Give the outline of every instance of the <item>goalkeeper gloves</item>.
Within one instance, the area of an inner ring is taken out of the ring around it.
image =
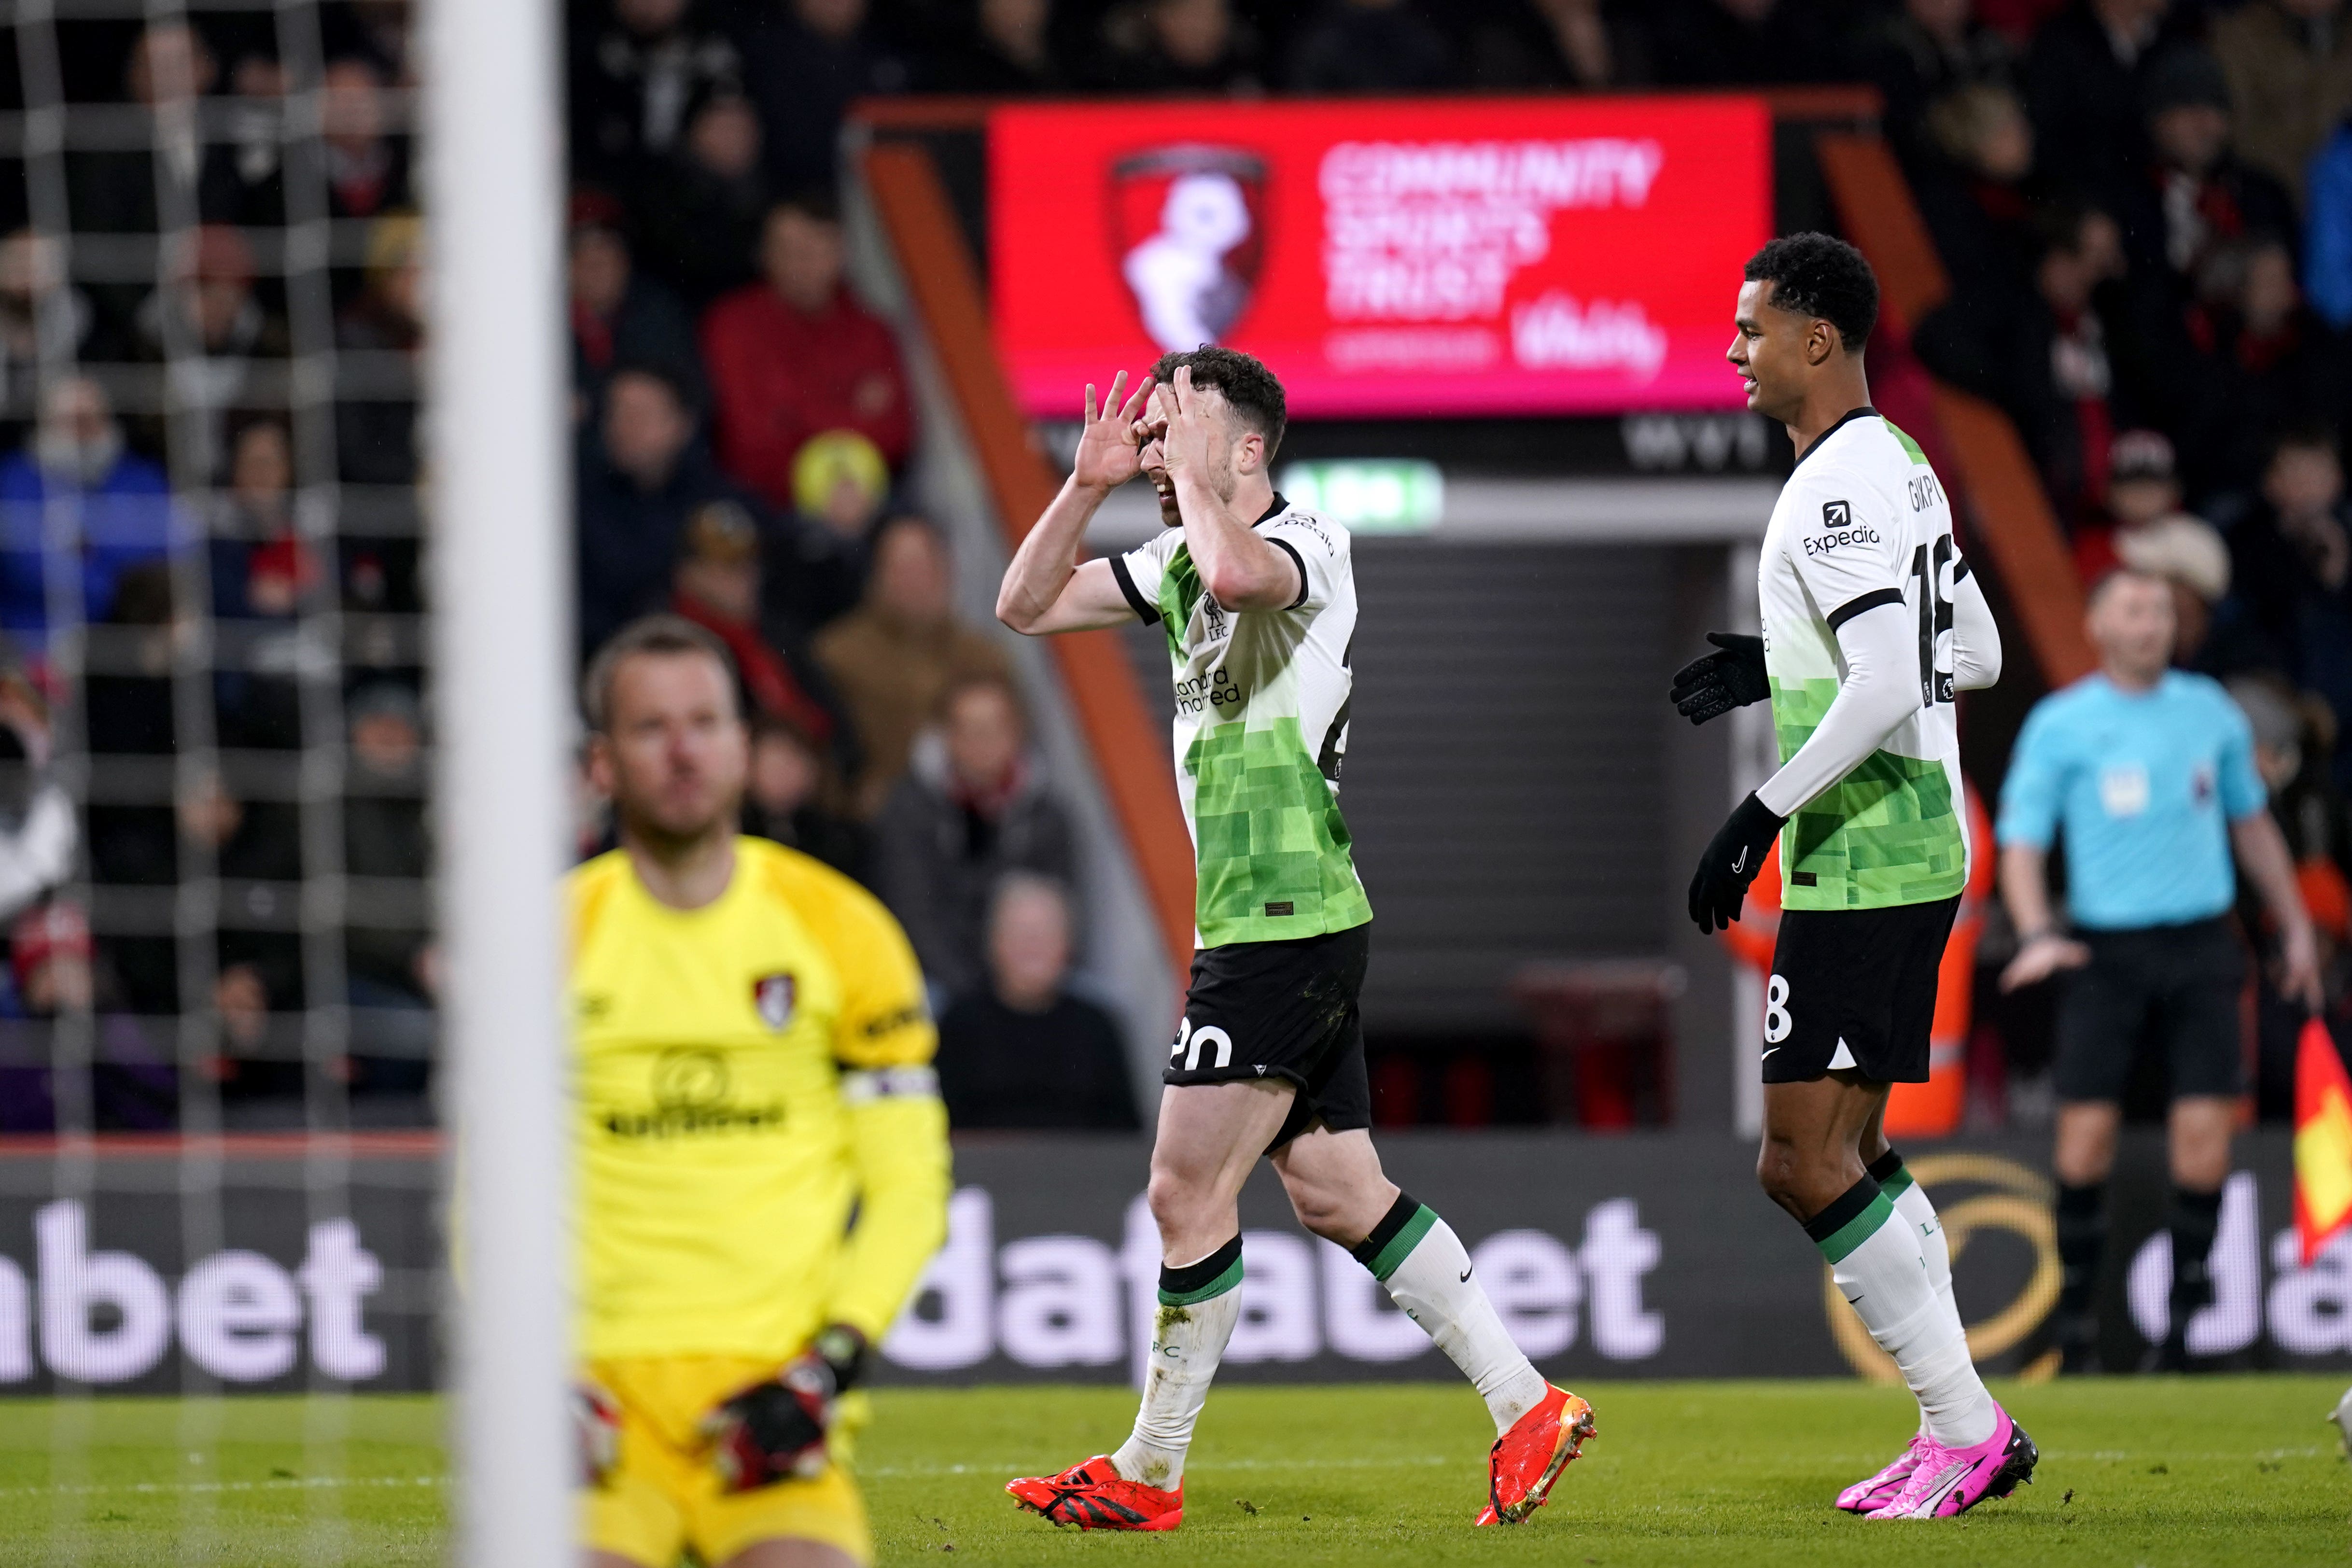
[[[1739,918],[1745,896],[1785,820],[1763,805],[1752,791],[1736,808],[1705,850],[1689,890],[1688,913],[1703,933],[1727,929]]]
[[[574,1384],[570,1392],[570,1408],[576,1440],[580,1484],[590,1489],[602,1486],[617,1463],[621,1429],[621,1410],[607,1392],[593,1384]]]
[[[1769,695],[1762,637],[1733,633],[1708,633],[1706,640],[1721,650],[1692,661],[1675,673],[1670,695],[1679,712],[1699,725],[1733,709],[1764,700]]]
[[[808,1349],[785,1366],[776,1378],[747,1388],[720,1404],[702,1423],[703,1436],[714,1444],[714,1461],[726,1493],[748,1491],[793,1477],[811,1478],[822,1473],[827,1462],[827,1437],[838,1397],[860,1380],[870,1354],[864,1334],[848,1325],[832,1324],[818,1332]]]

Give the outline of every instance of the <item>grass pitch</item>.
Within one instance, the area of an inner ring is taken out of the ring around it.
[[[1185,1528],[1163,1536],[1079,1535],[1017,1511],[1000,1489],[1008,1476],[1055,1468],[1115,1445],[1132,1415],[1132,1395],[1116,1387],[881,1392],[860,1461],[883,1563],[1331,1564],[1348,1563],[1794,1564],[1827,1568],[1948,1563],[2305,1564],[2352,1562],[2352,1478],[2322,1416],[2342,1389],[2332,1377],[2101,1380],[1998,1390],[2042,1450],[2038,1483],[1953,1525],[1872,1526],[1827,1507],[1837,1489],[1885,1461],[1908,1435],[1912,1407],[1901,1392],[1842,1383],[1591,1384],[1601,1432],[1542,1511],[1517,1531],[1473,1531],[1490,1429],[1475,1399],[1457,1384],[1222,1389],[1211,1400],[1188,1468]],[[448,1501],[436,1401],[373,1396],[350,1399],[0,1401],[0,1563],[295,1565],[335,1563],[391,1568],[440,1563]]]

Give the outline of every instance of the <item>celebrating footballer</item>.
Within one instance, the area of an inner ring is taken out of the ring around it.
[[[1545,1382],[1505,1330],[1451,1226],[1385,1177],[1370,1140],[1369,1084],[1358,1003],[1370,955],[1371,909],[1355,868],[1337,795],[1347,743],[1357,606],[1348,532],[1293,506],[1271,488],[1270,467],[1286,426],[1284,388],[1255,357],[1215,346],[1165,355],[1130,396],[1121,373],[1098,405],[1091,384],[1073,473],[1019,547],[1002,584],[997,614],[1014,631],[1035,636],[1140,621],[1165,635],[1172,658],[1176,783],[1197,853],[1196,949],[1183,1017],[1166,1066],[1148,1191],[1162,1258],[1146,1386],[1131,1436],[1112,1453],[1007,1486],[1017,1502],[1055,1522],[1087,1530],[1169,1531],[1181,1523],[1185,1456],[1219,1362],[1240,1315],[1244,1266],[1237,1196],[1262,1154],[1270,1159],[1304,1227],[1349,1250],[1471,1380],[1496,1423],[1481,1524],[1517,1524],[1540,1506],[1594,1426],[1588,1403]],[[1141,474],[1157,490],[1164,530],[1146,545],[1112,559],[1077,560],[1086,524],[1113,489]]]

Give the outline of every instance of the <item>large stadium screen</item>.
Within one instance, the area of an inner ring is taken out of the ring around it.
[[[1218,342],[1261,356],[1283,377],[1294,414],[1328,416],[1568,414],[1738,405],[1739,384],[1722,362],[1741,264],[1772,232],[1769,118],[1760,100],[1713,96],[1608,100],[1078,105],[1003,108],[989,123],[991,266],[996,339],[1024,412],[1046,417],[1076,414],[1081,384],[1146,365],[1162,351]]]

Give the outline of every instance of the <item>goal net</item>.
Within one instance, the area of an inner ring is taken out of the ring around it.
[[[469,1560],[556,1562],[562,1546],[554,1206],[558,1185],[552,889],[564,834],[560,620],[554,8],[373,0],[14,0],[0,32],[0,1533],[37,1561],[270,1561],[435,1563],[458,1540]],[[444,1245],[456,1172],[481,1188],[456,1204],[476,1261],[453,1290]],[[482,1496],[516,1489],[496,1521],[450,1483],[452,1445]],[[451,1421],[437,1393],[467,1367],[476,1394]]]

